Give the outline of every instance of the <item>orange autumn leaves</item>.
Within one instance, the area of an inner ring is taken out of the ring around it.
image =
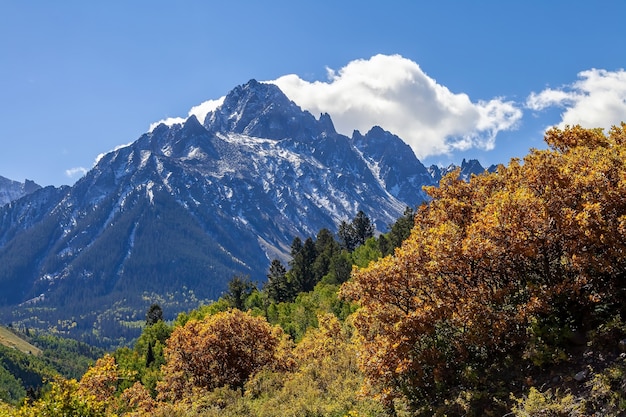
[[[192,391],[200,389],[206,392],[221,386],[228,386],[234,389],[242,389],[249,378],[264,367],[280,367],[284,365],[277,351],[284,333],[280,328],[271,326],[264,318],[252,316],[237,309],[209,316],[200,321],[192,320],[183,326],[176,328],[168,340],[165,354],[167,362],[163,368],[163,381],[158,383],[159,398],[165,400],[179,400],[185,397],[191,397]]]
[[[80,381],[60,379],[51,383],[50,388],[39,400],[13,411],[18,416],[62,415],[101,416],[117,415],[142,416],[154,415],[157,410],[169,410],[179,404],[182,409],[216,388],[225,386],[242,392],[247,381],[261,370],[285,371],[294,364],[291,352],[292,347],[279,327],[270,325],[264,318],[256,317],[238,310],[232,310],[205,317],[200,320],[190,320],[184,325],[175,328],[167,342],[165,353],[166,364],[161,368],[162,379],[157,383],[157,395],[154,399],[147,388],[138,381],[134,372],[121,368],[113,356],[107,354],[85,373]]]
[[[381,387],[380,392],[385,399],[402,396],[412,401],[431,401],[449,392],[451,386],[474,386],[491,371],[481,364],[497,362],[498,358],[523,350],[530,317],[555,311],[565,299],[574,302],[580,316],[598,303],[618,304],[626,268],[626,125],[621,124],[604,135],[601,129],[584,129],[578,126],[551,130],[546,133],[547,150],[534,150],[522,161],[514,160],[506,167],[500,166],[496,172],[473,177],[469,183],[460,180],[457,173],[445,177],[438,188],[427,188],[432,201],[418,210],[412,235],[395,253],[365,268],[355,270],[352,281],[343,285],[342,295],[361,304],[355,320],[360,339],[360,366],[371,381]]]

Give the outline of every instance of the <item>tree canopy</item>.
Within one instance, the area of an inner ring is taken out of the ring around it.
[[[184,325],[175,329],[168,340],[165,351],[166,363],[163,368],[163,381],[158,384],[159,397],[167,399],[179,399],[197,389],[209,390],[223,386],[242,389],[247,380],[262,368],[276,365],[276,351],[282,336],[280,328],[269,325],[265,319],[252,316],[237,309],[205,317],[202,321],[191,320]]]
[[[355,325],[361,337],[360,366],[370,380],[381,387],[380,393],[389,400],[402,396],[417,408],[426,404],[435,407],[458,394],[452,387],[478,387],[511,364],[507,361],[513,355],[528,357],[529,323],[550,316],[566,321],[572,330],[589,328],[603,306],[612,311],[624,312],[624,281],[626,266],[626,124],[611,129],[606,137],[601,129],[584,129],[579,126],[549,130],[546,135],[548,149],[531,151],[522,161],[515,159],[495,172],[473,177],[467,182],[460,180],[458,171],[445,177],[438,188],[426,189],[432,200],[418,210],[411,235],[395,253],[357,271],[342,290],[344,296],[359,303],[361,307],[356,314]]]

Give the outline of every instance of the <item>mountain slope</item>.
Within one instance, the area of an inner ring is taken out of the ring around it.
[[[254,280],[263,282],[270,260],[277,257],[287,262],[292,238],[314,236],[322,227],[335,231],[340,221],[353,218],[360,209],[370,216],[381,232],[401,215],[407,206],[416,206],[426,199],[421,187],[437,182],[400,138],[377,127],[364,135],[356,131],[351,138],[337,133],[328,114],[317,119],[290,101],[275,85],[251,81],[230,91],[222,105],[199,122],[193,115],[185,123],[172,126],[160,125],[130,145],[108,153],[74,187],[48,187],[0,208],[0,279],[0,318],[5,322],[17,322],[26,326],[50,328],[88,340],[115,344],[115,338],[135,335],[150,302],[159,302],[170,315],[197,305],[200,301],[219,297],[233,275],[248,275]]]

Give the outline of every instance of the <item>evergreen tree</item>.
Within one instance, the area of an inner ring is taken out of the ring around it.
[[[415,210],[409,207],[407,207],[404,212],[403,216],[398,219],[393,225],[389,234],[389,239],[392,253],[395,248],[400,247],[402,243],[409,237],[414,225]],[[383,252],[383,256],[387,253]]]
[[[360,209],[352,223],[352,226],[354,230],[356,246],[360,246],[364,244],[369,238],[373,237],[375,228],[374,225],[366,214]]]
[[[149,326],[156,324],[158,322],[163,320],[163,311],[161,307],[157,303],[153,303],[149,308],[146,315],[146,325]]]
[[[313,265],[313,272],[316,282],[321,281],[323,277],[329,273],[331,268],[331,262],[334,255],[342,250],[338,242],[336,242],[332,233],[330,230],[324,228],[319,231],[317,237],[315,244],[316,253],[317,255]]]
[[[379,248],[383,256],[386,256],[393,253],[396,248],[400,247],[405,240],[409,237],[414,225],[415,210],[408,206],[405,210],[403,215],[390,227],[390,231],[385,235],[381,235],[378,240]]]
[[[146,354],[146,367],[150,367],[151,364],[154,363],[155,359],[152,343],[148,343],[148,346]]]
[[[302,250],[303,246],[302,240],[298,237],[296,236],[292,242],[291,247],[291,258],[295,258],[298,253]]]
[[[228,283],[228,290],[224,297],[224,298],[232,308],[235,308],[243,311],[245,307],[245,302],[252,293],[257,290],[256,285],[252,282],[248,276],[241,276],[235,275]]]
[[[338,236],[341,243],[341,247],[346,250],[350,252],[354,251],[355,245],[354,236],[354,232],[353,228],[351,224],[344,220],[340,224],[338,230]]]
[[[392,245],[386,235],[382,234],[381,234],[378,239],[378,247],[382,255],[385,256],[391,254],[393,251]]]
[[[373,236],[375,228],[368,216],[360,209],[356,216],[350,224],[344,220],[341,223],[337,232],[343,248],[350,252],[352,252],[357,247],[364,244],[366,240]]]
[[[310,237],[305,240],[305,242],[300,250],[296,253],[291,262],[291,272],[290,270],[291,283],[296,293],[301,292],[307,292],[312,290],[316,284],[315,280],[315,276],[313,272],[313,264],[317,256],[313,239]],[[295,248],[293,244],[291,248]]]
[[[287,278],[287,272],[280,260],[275,259],[271,262],[267,278],[267,282],[264,287],[265,292],[270,300],[277,303],[289,301],[291,300],[292,296]]]

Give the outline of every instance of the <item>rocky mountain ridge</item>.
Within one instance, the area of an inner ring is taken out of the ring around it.
[[[36,191],[42,187],[33,181],[26,179],[24,183],[23,183],[0,176],[0,206],[4,205],[10,202]]]

